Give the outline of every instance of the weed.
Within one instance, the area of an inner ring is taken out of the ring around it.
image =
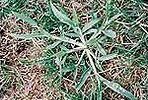
[[[102,94],[104,90],[104,85],[105,85],[114,91],[132,100],[138,99],[131,92],[126,90],[119,84],[115,82],[107,80],[105,77],[100,74],[106,72],[104,70],[103,63],[113,60],[126,58],[125,62],[129,61],[130,65],[137,65],[144,66],[144,69],[147,64],[147,40],[148,36],[147,31],[144,24],[139,23],[147,18],[146,12],[140,12],[140,7],[145,7],[143,2],[138,1],[134,0],[130,0],[126,2],[122,0],[118,7],[116,3],[119,3],[119,1],[113,0],[108,0],[105,4],[101,5],[104,9],[103,10],[104,15],[99,17],[93,13],[93,17],[87,23],[83,24],[80,20],[79,15],[75,9],[75,7],[72,8],[72,13],[70,17],[66,13],[64,7],[55,6],[56,3],[54,3],[50,0],[47,4],[48,4],[48,9],[41,19],[41,20],[31,18],[29,15],[16,10],[11,10],[12,14],[23,21],[27,23],[33,27],[32,33],[20,34],[11,34],[12,37],[20,39],[28,40],[32,40],[36,39],[38,40],[42,39],[46,40],[48,44],[45,48],[45,54],[40,58],[36,58],[36,63],[40,63],[49,68],[47,74],[53,78],[51,86],[58,87],[58,90],[61,92],[62,96],[56,97],[59,99],[67,99],[78,100],[85,99],[94,100],[92,99],[102,100],[103,98]],[[124,6],[127,4],[129,8],[131,3],[133,7],[136,11],[129,12],[130,10]],[[136,34],[133,42],[129,37],[133,37],[131,33]],[[111,49],[109,52],[107,48],[111,45]],[[141,29],[140,32],[137,28],[137,24]],[[132,46],[127,45],[129,42]],[[124,40],[122,35],[125,35]],[[138,34],[136,33],[141,32]]]

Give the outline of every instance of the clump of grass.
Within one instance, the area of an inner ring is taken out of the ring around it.
[[[40,24],[43,21],[38,22],[22,13],[19,13],[14,10],[12,12],[16,17],[31,25],[35,28],[30,35],[30,33],[20,35],[16,34],[12,34],[13,37],[26,40],[41,39],[48,39],[49,46],[45,47],[45,51],[46,56],[42,57],[41,59],[37,59],[37,63],[38,62],[44,63],[44,65],[49,67],[48,75],[55,77],[51,85],[58,86],[59,91],[64,95],[56,98],[73,99],[97,99],[102,100],[102,94],[104,90],[104,84],[111,89],[116,92],[132,100],[138,99],[130,92],[125,89],[120,85],[114,82],[109,81],[105,77],[100,75],[99,73],[104,72],[104,68],[102,66],[103,63],[112,59],[116,59],[124,56],[121,56],[122,53],[127,55],[135,51],[136,53],[135,47],[131,48],[126,54],[125,52],[126,50],[116,43],[116,38],[117,40],[119,34],[115,30],[121,27],[129,28],[127,23],[121,22],[124,21],[131,22],[134,20],[131,18],[136,18],[136,16],[128,17],[128,12],[123,12],[127,10],[116,7],[116,0],[108,0],[104,6],[103,4],[105,14],[102,18],[94,17],[87,23],[84,24],[84,25],[79,22],[79,16],[74,7],[73,9],[72,18],[69,18],[63,10],[59,10],[50,0],[49,5],[49,13],[53,19],[52,21],[50,16],[49,20],[46,15],[45,18],[52,22],[50,23],[56,26],[49,25],[51,26]],[[110,44],[107,43],[115,44],[118,49],[108,52],[105,47]],[[143,45],[143,39],[146,44],[147,35],[143,33],[143,37],[141,39],[140,44]],[[133,27],[137,25],[135,21],[131,24],[134,26],[128,31],[132,31]],[[141,25],[143,31],[148,32]],[[70,88],[73,93],[68,93]],[[134,1],[135,4],[142,3]],[[67,79],[69,83],[64,83]],[[145,14],[140,17],[144,18]],[[146,55],[141,58],[145,59]],[[142,62],[142,64],[146,64],[146,62]],[[135,12],[138,16],[139,13]],[[87,86],[91,85],[88,89]],[[124,26],[120,26],[121,23]],[[89,92],[87,94],[87,88]],[[128,3],[132,2],[133,1],[129,1]],[[138,43],[137,45],[141,47]],[[119,5],[122,7],[123,5]],[[122,32],[126,32],[121,30]]]

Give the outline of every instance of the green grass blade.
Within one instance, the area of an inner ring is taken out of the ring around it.
[[[30,40],[37,37],[43,38],[41,37],[46,37],[57,40],[68,43],[77,45],[81,47],[86,47],[81,43],[77,42],[74,40],[70,38],[66,37],[59,37],[52,35],[46,31],[42,29],[40,30],[41,32],[40,33],[36,33],[28,34],[30,33],[24,34],[19,35],[21,34],[11,34],[12,37],[20,39]]]
[[[114,38],[116,37],[116,32],[110,29],[102,32],[104,33],[104,34],[109,37]]]
[[[74,27],[72,26],[76,26],[75,25],[70,18],[66,17],[68,16],[64,14],[57,9],[52,3],[52,1],[50,1],[51,8],[55,16],[62,22],[68,25]]]
[[[85,25],[82,29],[82,33],[83,33],[92,27],[100,21],[100,19],[95,19],[91,21],[90,22],[85,24]]]
[[[61,57],[65,55],[66,53],[66,51],[62,50],[50,56],[49,58],[57,57]]]
[[[103,47],[98,43],[97,42],[97,46],[96,46],[98,51],[103,55],[106,55],[107,54]]]
[[[65,33],[65,36],[74,37],[79,37],[79,34],[75,33]]]
[[[16,12],[13,12],[14,15],[25,22],[26,22],[31,25],[33,26],[37,26],[37,23],[31,18],[30,17],[23,14],[20,14]]]
[[[88,42],[90,43],[86,43],[89,45],[95,47],[96,50],[103,55],[106,55],[107,54],[105,50],[100,44],[99,42],[98,44],[98,40],[100,39],[96,38],[90,41]]]
[[[112,59],[118,56],[116,55],[118,54],[107,54],[109,55],[105,55],[98,58],[99,61],[104,61]]]
[[[92,29],[88,30],[88,31],[84,33],[84,35],[88,35],[93,33],[96,34],[97,33],[97,29]]]
[[[77,13],[74,7],[73,8],[73,15],[72,13],[73,17],[73,21],[75,22],[76,26],[79,26],[79,22],[80,24]]]
[[[59,45],[62,41],[57,41],[52,44],[47,46],[47,50],[48,48],[52,49]]]
[[[81,62],[82,61],[85,54],[85,50],[84,49],[82,53],[76,66],[78,66]]]
[[[84,72],[83,71],[82,77],[81,75],[80,81],[76,86],[76,90],[79,91],[86,81],[90,74],[92,70],[93,69],[89,68]]]
[[[97,77],[96,77],[98,84],[96,85],[98,85],[97,89],[97,93],[98,95],[97,96],[97,100],[102,100],[102,84],[99,78]]]
[[[137,100],[137,98],[130,92],[126,90],[117,83],[111,82],[107,80],[101,76],[99,75],[100,80],[106,85],[113,90],[118,93],[122,95],[123,96],[125,96],[131,100]]]
[[[121,13],[119,14],[117,14],[114,16],[108,21],[107,20],[107,25],[111,24],[111,23],[124,14]]]
[[[99,70],[103,71],[103,69],[100,63],[97,59],[96,55],[95,55],[91,52],[89,52],[90,54],[93,58],[95,62],[94,63]]]

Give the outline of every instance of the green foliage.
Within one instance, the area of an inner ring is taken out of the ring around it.
[[[17,11],[23,8],[28,2],[28,0],[2,0],[2,4],[5,6],[3,8],[3,5],[0,9],[0,17],[2,18],[7,16],[13,11]]]
[[[14,35],[15,38],[30,40],[34,39],[35,38],[42,38],[46,37],[49,39],[50,43],[45,49],[45,59],[43,56],[40,62],[49,69],[48,74],[51,76],[55,74],[57,76],[53,78],[55,83],[59,83],[61,84],[63,78],[65,78],[70,73],[74,76],[70,79],[73,81],[73,85],[78,94],[73,94],[69,93],[70,96],[66,96],[72,100],[78,100],[82,98],[83,98],[83,87],[89,79],[91,82],[95,80],[94,84],[97,88],[92,91],[91,92],[89,96],[84,96],[84,98],[97,98],[98,100],[102,100],[102,93],[103,89],[102,84],[104,84],[111,89],[116,92],[132,100],[136,100],[136,97],[130,92],[126,90],[118,84],[113,82],[111,82],[106,79],[100,75],[99,76],[98,71],[103,71],[103,69],[100,63],[108,60],[115,59],[118,55],[117,53],[113,53],[109,54],[105,48],[106,44],[109,41],[107,40],[114,41],[118,34],[119,33],[113,30],[112,29],[116,26],[115,22],[116,24],[121,16],[123,18],[125,17],[125,13],[120,13],[119,9],[116,6],[116,1],[114,0],[108,0],[105,7],[106,17],[93,19],[90,22],[83,25],[79,22],[79,18],[75,9],[73,8],[72,19],[69,18],[68,15],[64,14],[59,8],[54,6],[54,4],[50,1],[49,7],[54,15],[50,16],[55,16],[62,24],[58,25],[56,24],[58,29],[61,30],[56,33],[52,34],[51,30],[47,31],[46,32],[47,27],[47,25],[45,30],[44,27],[40,27],[33,19],[21,13],[13,12],[13,13],[16,17],[33,26],[37,26],[37,31],[35,32],[30,33],[21,35]],[[145,40],[145,41],[139,43],[142,45],[147,45],[147,38],[142,38],[142,40],[141,41]],[[127,50],[129,55],[129,53],[133,53],[135,51],[129,50]],[[98,23],[102,25],[98,28],[94,26],[99,24]],[[121,52],[125,53],[125,49],[123,50],[124,49],[118,51]],[[143,59],[146,59],[147,55],[143,55]],[[76,81],[77,77],[80,77],[77,84]],[[93,75],[94,77],[95,75],[95,79],[91,79]],[[78,69],[81,70],[80,72],[76,70]],[[140,62],[145,64],[147,62]],[[138,43],[139,48],[141,48],[141,46],[140,47]],[[84,68],[81,67],[82,64]],[[78,75],[79,72],[81,75]],[[117,43],[114,45],[118,45]],[[140,58],[142,58],[141,55]],[[69,27],[66,26],[68,25]]]
[[[93,69],[89,68],[87,70],[83,72],[81,78],[80,77],[80,81],[76,86],[76,90],[79,91],[86,81],[88,77],[89,77],[92,70]]]
[[[86,31],[92,27],[96,24],[99,23],[97,22],[101,20],[99,19],[95,19],[86,24],[85,25],[82,29],[82,32],[85,32]]]
[[[105,30],[104,34],[109,37],[114,38],[116,37],[116,32],[113,32],[115,31],[108,29],[110,30]]]
[[[113,16],[119,12],[118,8],[116,6],[116,0],[107,0],[106,7],[105,5],[106,10],[106,14],[108,17],[109,18]]]
[[[53,5],[51,1],[50,2],[51,8],[55,16],[62,22],[72,27],[76,26],[75,25],[75,24],[72,20],[67,17],[68,16],[62,13]]]
[[[99,61],[104,61],[112,59],[118,56],[116,55],[118,54],[107,54],[109,55],[105,55],[98,58]]]
[[[16,12],[13,12],[14,15],[19,18],[23,20],[23,21],[28,23],[33,26],[37,26],[37,24],[34,20],[29,17],[24,15],[25,14],[20,14]]]
[[[118,83],[110,82],[102,77],[100,75],[100,80],[102,80],[104,84],[105,84],[110,88],[116,92],[121,94],[121,95],[125,96],[131,100],[137,100],[137,98],[130,92],[121,87]]]

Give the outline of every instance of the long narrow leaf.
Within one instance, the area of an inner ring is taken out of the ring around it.
[[[52,49],[59,45],[62,41],[57,41],[52,44],[46,47]]]
[[[116,37],[116,32],[110,29],[102,32],[104,33],[104,34],[109,37],[114,38]]]
[[[83,27],[82,32],[83,33],[92,27],[100,21],[100,19],[95,19],[93,20],[88,23]]]
[[[97,95],[98,93],[97,97],[97,100],[102,100],[102,83],[98,77],[96,77],[98,83],[97,86],[98,84],[97,90]]]
[[[55,16],[62,22],[68,25],[73,27],[74,25],[74,24],[71,19],[67,17],[68,16],[62,13],[53,5],[51,1],[50,2],[51,8]]]
[[[61,57],[65,55],[66,53],[67,52],[62,50],[50,56],[49,58],[57,57]]]
[[[123,15],[122,12],[121,14],[117,14],[110,19],[107,23],[108,23],[108,25],[112,22],[118,18]]]
[[[24,21],[30,24],[30,25],[37,26],[37,23],[31,18],[30,17],[23,14],[20,14],[16,12],[13,12],[14,15]]]
[[[77,14],[75,8],[73,6],[73,15],[72,13],[73,17],[73,21],[75,22],[76,26],[80,26],[79,25],[80,22],[79,22]]]
[[[78,37],[80,36],[76,33],[65,33],[66,36],[73,37]]]
[[[112,59],[118,56],[116,55],[118,54],[107,54],[109,55],[105,55],[98,58],[99,61],[104,61]]]
[[[92,60],[92,57],[91,57],[89,52],[91,51],[87,50],[86,50],[90,63],[93,69],[94,74],[98,75],[95,77],[99,77],[100,81],[101,81],[105,84],[110,88],[116,92],[122,95],[127,97],[128,98],[132,100],[137,100],[137,98],[130,92],[121,87],[119,84],[112,82],[109,81],[104,78],[98,74],[94,64]]]
[[[125,96],[131,100],[137,100],[137,98],[130,92],[126,90],[117,83],[111,82],[102,77],[103,76],[98,75],[101,81],[110,88],[116,92],[124,96]]]
[[[90,74],[92,70],[91,68],[88,68],[82,75],[80,79],[80,81],[76,86],[76,90],[79,91],[86,81]]]
[[[103,55],[106,55],[107,54],[103,47],[98,43],[97,42],[97,46],[96,46],[98,51]]]
[[[88,31],[83,34],[85,35],[92,34],[92,33],[96,34],[97,33],[97,29],[92,29],[88,30]]]

